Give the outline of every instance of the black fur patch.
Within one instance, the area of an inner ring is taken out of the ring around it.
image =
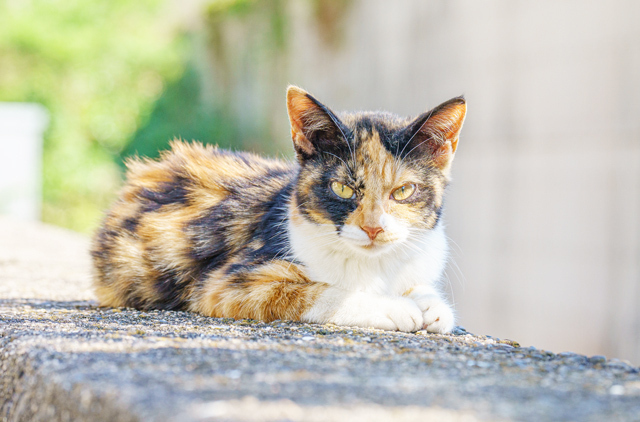
[[[230,196],[209,210],[206,215],[190,224],[187,229],[194,246],[190,255],[197,265],[196,276],[201,281],[211,272],[223,266],[233,255],[242,254],[244,261],[240,264],[234,264],[227,272],[232,274],[248,263],[257,264],[274,258],[285,259],[290,246],[286,232],[287,222],[286,205],[294,182],[292,170],[274,170],[250,182],[257,188],[275,178],[281,178],[290,182],[268,198],[252,196],[253,191],[264,194],[264,189],[251,189],[245,185],[229,185]],[[243,220],[247,222],[245,227],[236,227],[236,230],[245,232],[249,239],[258,239],[261,246],[256,248],[246,245],[239,250],[231,245],[227,236],[231,226],[242,224]]]
[[[436,208],[435,213],[435,219],[434,228],[438,224],[441,218],[443,210],[443,206],[439,206],[441,207]]]
[[[255,258],[272,259],[277,256],[280,259],[286,259],[289,254],[290,246],[289,239],[287,235],[288,213],[286,204],[288,203],[294,184],[293,179],[289,184],[282,189],[267,201],[263,203],[264,212],[255,230],[255,234],[261,239],[262,246],[252,254]]]
[[[199,278],[220,267],[228,260],[232,250],[226,238],[226,229],[230,223],[234,221],[234,214],[233,210],[228,203],[223,201],[219,204],[209,209],[208,213],[203,217],[192,222],[187,228],[187,232],[190,236],[193,247],[190,252],[190,256],[198,265],[197,273]]]
[[[160,296],[156,302],[152,304],[153,308],[168,310],[183,310],[187,309],[187,303],[183,297],[185,284],[179,279],[179,274],[175,271],[166,269],[157,276],[155,283],[155,291]]]
[[[141,212],[146,213],[155,211],[165,205],[174,204],[185,204],[187,201],[187,190],[185,186],[187,180],[180,178],[178,178],[171,182],[162,182],[156,190],[153,190],[146,188],[141,189],[138,195],[143,199],[143,205],[141,208]]]
[[[351,132],[338,117],[334,112],[307,93],[307,97],[314,102],[317,108],[310,111],[313,116],[308,117],[311,119],[327,121],[320,130],[306,131],[305,135],[315,149],[314,153],[309,154],[302,150],[298,150],[298,153],[302,155],[305,160],[318,156],[318,152],[338,152],[345,148],[348,142],[347,135]],[[312,123],[311,127],[315,126]]]
[[[105,265],[104,263],[110,258],[115,239],[119,236],[119,233],[116,231],[103,226],[97,233],[96,240],[97,247],[92,248],[90,253],[96,262],[99,262],[101,267]]]
[[[125,306],[126,307],[137,309],[144,309],[149,307],[145,307],[144,301],[139,297],[132,294],[126,295]]]
[[[135,216],[137,217],[133,217],[125,219],[122,224],[124,229],[131,233],[135,233],[139,224],[139,216]]]

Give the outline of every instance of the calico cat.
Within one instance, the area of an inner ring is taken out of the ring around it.
[[[248,318],[266,321],[281,319],[412,332],[425,328],[430,332],[446,333],[454,327],[454,314],[437,289],[447,258],[447,246],[441,218],[444,193],[467,108],[463,97],[454,98],[412,120],[385,113],[336,114],[305,91],[292,85],[287,92],[287,105],[297,163],[262,158],[249,153],[234,153],[195,143],[174,142],[158,161],[136,159],[128,163],[127,183],[94,238],[92,248],[96,292],[101,305],[145,309],[187,310],[215,317]]]

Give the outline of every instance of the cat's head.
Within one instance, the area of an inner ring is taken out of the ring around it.
[[[457,147],[459,135],[466,113],[466,103],[462,97],[454,98],[413,119],[403,118],[380,112],[345,114],[336,114],[299,87],[290,86],[287,92],[287,104],[293,142],[301,166],[292,207],[292,224],[306,228],[307,236],[317,237],[317,244],[326,244],[368,255],[376,255],[424,234],[437,226],[442,208],[444,191],[449,179],[451,163]]]

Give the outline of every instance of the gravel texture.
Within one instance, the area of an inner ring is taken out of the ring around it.
[[[90,290],[86,238],[41,225],[18,223],[0,219],[0,421],[180,421],[203,420],[275,421],[280,420],[323,421],[347,420],[354,421],[395,420],[399,421],[552,420],[640,420],[640,369],[618,360],[567,353],[557,354],[533,348],[522,348],[512,341],[473,335],[459,327],[451,335],[411,334],[278,321],[270,323],[210,318],[191,313],[162,311],[142,312],[129,309],[98,308]]]

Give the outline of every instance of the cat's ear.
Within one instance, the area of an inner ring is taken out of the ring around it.
[[[335,149],[341,143],[346,141],[343,136],[346,130],[334,113],[301,88],[294,86],[289,86],[287,93],[287,108],[290,121],[292,138],[295,150],[300,160],[304,160],[312,157],[320,151],[327,151]]]
[[[460,132],[464,122],[467,108],[465,99],[461,96],[447,101],[428,112],[421,114],[404,130],[405,145],[403,149],[405,154],[427,156],[443,173],[448,173],[457,147]]]

